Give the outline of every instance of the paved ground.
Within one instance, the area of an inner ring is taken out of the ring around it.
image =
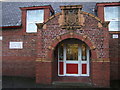
[[[73,83],[75,84],[71,83],[73,84],[68,83],[64,84],[56,83],[58,84],[48,85],[36,84],[35,82],[35,78],[31,78],[17,77],[5,77],[5,75],[2,79],[2,86],[3,90],[5,89],[3,88],[92,88],[92,86],[83,84]],[[111,81],[111,88],[120,88],[120,81]]]

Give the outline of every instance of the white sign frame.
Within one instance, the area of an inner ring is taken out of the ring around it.
[[[11,42],[13,41],[9,42],[9,49],[23,49],[23,42]]]
[[[3,40],[3,38],[4,37],[0,36],[0,40]]]
[[[114,34],[113,33],[112,38],[118,38],[118,34]]]

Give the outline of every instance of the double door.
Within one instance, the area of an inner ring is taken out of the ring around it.
[[[58,52],[58,76],[89,76],[89,50],[88,46],[84,43],[74,43],[70,42],[72,43],[62,43],[59,45]]]

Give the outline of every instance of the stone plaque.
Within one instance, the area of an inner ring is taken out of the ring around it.
[[[23,42],[10,42],[9,45],[9,49],[22,49],[23,47]]]

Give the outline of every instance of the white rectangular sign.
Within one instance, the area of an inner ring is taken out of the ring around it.
[[[0,40],[4,39],[2,38],[4,37],[0,36]]]
[[[118,38],[118,34],[114,34],[113,33],[112,38]]]
[[[23,47],[23,42],[10,42],[9,45],[9,49],[22,49]]]

